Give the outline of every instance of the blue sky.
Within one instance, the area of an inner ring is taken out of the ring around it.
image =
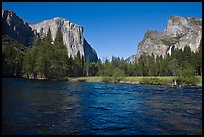
[[[202,18],[202,2],[161,2],[163,3],[155,2],[89,2],[3,2],[2,7],[14,11],[18,16],[22,18],[26,21],[30,23],[34,23],[49,19],[56,17],[62,17],[84,27],[84,35],[87,40],[91,46],[95,49],[98,54],[99,58],[103,60],[106,58],[111,59],[112,55],[125,58],[125,59],[131,55],[135,54],[137,49],[138,43],[142,40],[144,35],[147,30],[154,30],[163,31],[168,21],[168,17],[174,15],[186,17],[191,16]]]

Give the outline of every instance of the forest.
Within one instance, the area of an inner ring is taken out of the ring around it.
[[[180,49],[173,49],[171,57],[168,53],[165,57],[144,54],[139,57],[134,63],[129,63],[123,58],[115,57],[113,56],[111,61],[107,59],[102,62],[100,58],[97,62],[91,62],[87,59],[86,59],[78,53],[75,57],[68,57],[66,47],[63,43],[63,37],[60,29],[57,30],[57,34],[54,42],[52,42],[51,33],[50,28],[46,36],[42,37],[42,32],[38,34],[36,40],[33,45],[27,47],[19,43],[15,40],[5,35],[2,36],[2,73],[4,77],[23,77],[29,79],[36,79],[59,80],[65,80],[70,77],[93,76],[116,77],[139,76],[175,76],[178,82],[183,82],[189,85],[196,82],[195,76],[202,76],[202,42],[201,40],[198,52],[192,52],[189,46],[185,46],[184,50]]]

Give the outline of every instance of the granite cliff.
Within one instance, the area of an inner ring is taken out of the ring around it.
[[[125,60],[129,63],[133,63],[135,59],[136,55],[132,55]]]
[[[145,34],[143,39],[138,45],[136,56],[136,60],[137,59],[144,53],[150,55],[154,54],[156,56],[160,56],[164,57],[168,54],[170,54],[171,56],[172,49],[178,48],[183,50],[185,46],[189,46],[191,49],[191,51],[196,52],[198,49],[202,36],[202,19],[197,18],[193,17],[189,17],[185,18],[180,16],[170,16],[168,20],[167,26],[165,28],[163,32],[148,30]]]
[[[21,43],[27,46],[33,44],[33,41],[35,36],[32,30],[32,29],[27,22],[26,22],[15,14],[13,11],[2,8],[2,33],[3,35],[7,35],[15,39]]]
[[[36,37],[36,35],[42,31],[43,34],[40,34],[42,37],[46,35],[50,27],[52,36],[53,43],[56,36],[57,29],[60,27],[63,35],[63,41],[67,48],[68,53],[68,57],[69,56],[75,57],[77,53],[78,52],[85,57],[86,61],[88,58],[88,60],[96,62],[98,59],[96,51],[92,48],[84,38],[83,29],[82,27],[74,23],[69,21],[64,18],[57,17],[49,20],[45,20],[41,22],[34,24],[30,24],[26,22],[15,14],[14,12],[6,9],[2,9],[2,33],[9,36],[14,38],[21,43],[25,45],[32,45]]]

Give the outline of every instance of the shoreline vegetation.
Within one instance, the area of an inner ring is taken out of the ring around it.
[[[72,77],[66,78],[60,81],[76,82],[94,82],[111,83],[118,83],[135,84],[140,84],[157,85],[172,86],[202,86],[202,76],[195,76],[194,78],[196,79],[196,83],[191,85],[179,84],[177,84],[175,85],[175,81],[176,77],[172,76],[146,76],[140,77],[142,76],[134,77],[118,77],[118,78],[102,76],[86,76],[82,77]],[[48,79],[43,79],[39,78],[35,79],[31,78],[29,80],[46,80]],[[51,80],[54,81],[58,81],[60,80]],[[26,77],[25,79],[27,79]]]
[[[202,80],[202,38],[197,52],[192,52],[190,47],[187,45],[182,49],[175,48],[172,53],[165,56],[156,56],[153,54],[150,55],[145,53],[136,58],[134,62],[129,63],[123,58],[112,56],[111,60],[107,59],[103,60],[99,59],[95,61],[81,55],[79,51],[73,57],[68,55],[66,47],[63,42],[63,36],[59,27],[54,43],[52,42],[51,31],[49,27],[46,37],[38,37],[32,47],[22,48],[23,46],[13,39],[2,35],[2,44],[4,47],[2,50],[2,76],[9,76],[22,77],[28,79],[48,80],[55,81],[61,81],[92,82],[117,83],[143,84],[156,85],[179,86],[201,86]],[[16,47],[12,46],[16,44]]]
[[[183,85],[175,85],[174,79],[175,81],[176,77],[172,76],[155,76],[149,77],[151,76],[139,77],[122,77],[118,78],[110,77],[94,76],[90,76],[88,77],[76,77],[68,78],[67,80],[71,82],[96,82],[113,83],[119,83],[136,84],[140,84],[157,85],[175,86],[186,86],[185,84]],[[190,86],[202,86],[202,77],[200,76],[196,76],[196,83],[193,85]]]

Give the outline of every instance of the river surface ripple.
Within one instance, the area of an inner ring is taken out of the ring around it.
[[[95,135],[99,134],[106,135],[126,135],[151,134],[155,135],[174,134],[190,134],[202,135],[202,87],[172,87],[131,84],[107,84],[103,83],[71,82],[61,82],[41,81],[29,80],[14,78],[2,78],[2,134],[41,134],[45,135],[54,134]]]

